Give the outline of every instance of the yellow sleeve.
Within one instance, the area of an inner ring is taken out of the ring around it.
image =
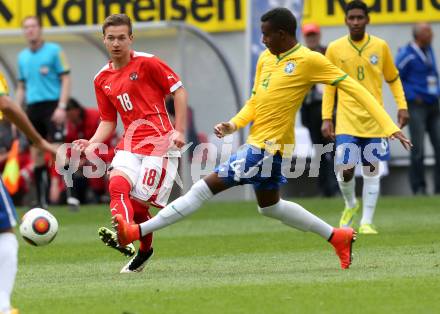
[[[383,72],[385,81],[388,83],[397,105],[398,109],[407,109],[407,105],[403,88],[399,75],[398,69],[396,67],[389,47],[385,42],[384,47],[384,61],[383,59],[384,65]]]
[[[376,100],[364,87],[353,79],[348,76],[342,80],[337,83],[337,87],[344,91],[352,97],[367,110],[370,114],[377,122],[382,128],[387,136],[390,136],[396,132],[400,131],[383,107]]]
[[[328,119],[332,119],[334,110],[336,91],[336,87],[332,85],[325,85],[322,103],[322,120]],[[333,62],[332,46],[329,46],[326,52],[325,56],[332,62]]]
[[[8,88],[8,86],[5,78],[1,72],[0,73],[0,96],[5,95],[7,95],[9,93]]]
[[[407,104],[402,84],[400,77],[396,77],[398,78],[392,82],[388,82],[390,88],[396,102],[398,109],[406,109],[407,111]]]
[[[261,73],[262,61],[263,52],[259,57],[256,68],[254,83],[251,96],[243,107],[230,121],[236,125],[238,129],[245,127],[249,123],[254,120],[255,114],[255,97],[257,90],[257,86],[259,86],[260,74]]]
[[[234,123],[237,127],[237,129],[243,128],[244,127],[249,123],[254,120],[255,112],[255,107],[253,99],[253,95],[246,103],[244,107],[232,118],[231,118],[230,122]]]
[[[328,85],[336,85],[340,81],[345,79],[348,75],[339,68],[329,61],[326,57],[321,54],[317,52],[311,52],[308,58],[307,63],[307,70],[309,82],[313,84],[320,83]]]

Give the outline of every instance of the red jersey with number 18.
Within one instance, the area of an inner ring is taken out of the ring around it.
[[[94,79],[95,92],[101,119],[105,121],[117,122],[117,113],[119,113],[124,126],[124,135],[122,141],[117,145],[117,149],[130,151],[134,153],[145,155],[164,155],[164,147],[168,148],[169,140],[173,127],[169,119],[164,100],[165,96],[173,92],[182,86],[182,82],[172,69],[161,60],[153,55],[146,53],[131,51],[131,60],[127,65],[119,69],[114,69],[111,61],[100,70]],[[162,149],[157,148],[162,145]]]

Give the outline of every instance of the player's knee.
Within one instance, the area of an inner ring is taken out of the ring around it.
[[[273,205],[265,207],[259,207],[258,205],[258,212],[264,216],[272,218],[279,218],[279,212],[281,204],[281,199],[279,202]]]
[[[363,166],[362,169],[362,175],[364,179],[368,179],[379,180],[380,178],[380,171],[379,166],[374,166],[370,165],[368,166]]]
[[[343,181],[346,182],[351,181],[354,176],[354,168],[350,168],[352,169],[347,169],[342,172]]]

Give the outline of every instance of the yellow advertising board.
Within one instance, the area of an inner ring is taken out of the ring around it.
[[[163,21],[184,21],[209,32],[218,32],[241,31],[246,28],[246,10],[247,0],[0,0],[0,29],[20,28],[21,21],[25,16],[34,15],[41,17],[44,27],[75,25],[88,25],[101,24],[107,15],[117,13],[125,13],[131,17],[134,22]]]
[[[370,11],[371,24],[383,24],[412,23],[421,21],[432,22],[440,22],[440,0],[364,0]],[[348,0],[305,0],[304,5],[304,23],[310,22],[314,22],[324,26],[335,26],[344,24],[344,13],[343,9],[346,3],[351,2]]]
[[[0,28],[9,28],[9,25],[14,25],[15,28],[20,22],[20,17],[18,16],[19,8],[18,1],[14,0],[0,0]]]

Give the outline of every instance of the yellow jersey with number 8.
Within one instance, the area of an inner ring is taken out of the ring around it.
[[[326,57],[333,63],[366,88],[373,96],[381,106],[383,106],[382,87],[384,79],[389,84],[399,109],[406,109],[407,107],[402,86],[397,68],[394,64],[390,49],[385,41],[372,35],[366,34],[362,40],[358,42],[353,42],[349,36],[345,36],[330,43],[326,52]],[[383,137],[387,135],[383,129],[362,105],[350,95],[338,89],[337,99],[338,103],[336,121],[336,134],[347,134],[362,137]],[[323,106],[323,119],[331,119],[333,114],[335,98],[336,87],[332,86],[326,86],[324,91]]]

